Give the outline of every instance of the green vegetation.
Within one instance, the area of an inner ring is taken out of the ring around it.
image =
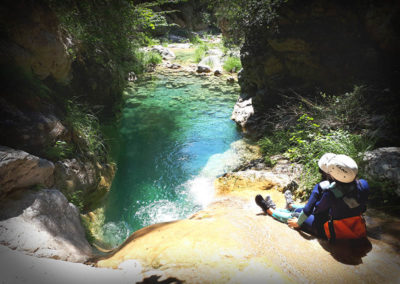
[[[80,104],[72,100],[67,101],[66,110],[67,114],[65,120],[65,122],[72,131],[72,139],[75,145],[77,152],[96,161],[106,162],[108,159],[107,152],[108,152],[103,142],[104,141],[102,135],[97,117],[93,114],[91,112],[89,108],[83,104]]]
[[[136,51],[135,54],[136,62],[133,66],[132,68],[135,73],[138,74],[145,72],[150,66],[159,64],[162,62],[162,58],[160,54],[156,52],[151,51],[147,52],[140,51]]]
[[[243,43],[245,34],[250,34],[251,30],[255,28],[262,28],[263,30],[270,29],[276,31],[278,28],[277,21],[279,8],[289,0],[266,0],[262,1],[254,0],[216,0],[211,4],[216,10],[216,15],[219,21],[225,22],[226,32],[227,37],[224,39],[229,43],[237,45],[241,45]]]
[[[189,38],[190,43],[195,44],[195,45],[203,43],[203,42],[198,35],[195,35]]]
[[[68,143],[65,141],[59,140],[53,145],[49,147],[45,150],[45,154],[46,158],[55,161],[63,159],[68,159],[73,157],[74,151],[74,147],[72,144]]]
[[[282,154],[292,161],[300,163],[304,165],[304,172],[301,179],[300,190],[299,195],[304,198],[308,197],[313,185],[320,179],[317,162],[324,153],[329,152],[348,155],[355,159],[358,164],[362,163],[362,154],[366,151],[371,150],[375,143],[373,139],[364,134],[363,129],[362,121],[367,118],[367,114],[366,110],[361,110],[366,89],[362,87],[355,87],[353,92],[345,94],[344,96],[328,96],[322,93],[320,102],[313,102],[302,97],[297,98],[296,103],[292,102],[284,107],[277,107],[275,114],[275,118],[282,118],[289,119],[287,123],[283,125],[275,119],[274,124],[282,125],[279,129],[265,135],[259,142],[267,164],[271,164],[271,156],[277,154]]]
[[[242,67],[241,63],[240,58],[236,57],[228,57],[225,62],[223,66],[224,70],[228,72],[235,72],[239,71]]]
[[[141,73],[146,71],[148,65],[159,62],[159,57],[154,54],[144,55],[138,51],[140,47],[156,43],[151,37],[151,32],[159,27],[166,25],[165,17],[163,12],[155,12],[153,8],[165,2],[165,0],[157,0],[140,3],[128,0],[83,1],[75,0],[60,1],[54,0],[44,0],[46,4],[55,12],[65,32],[71,35],[71,41],[68,50],[74,59],[74,74],[71,84],[73,96],[79,97],[80,101],[92,105],[96,104],[104,106],[101,115],[110,117],[119,111],[115,109],[121,104],[122,92],[126,85],[129,72]]]
[[[198,45],[195,50],[194,56],[194,60],[196,63],[200,62],[205,55],[209,48],[205,43],[201,43],[203,44]]]

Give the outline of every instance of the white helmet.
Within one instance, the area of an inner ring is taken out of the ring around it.
[[[348,183],[352,182],[355,178],[358,172],[358,167],[356,163],[353,159],[348,156],[344,155],[337,155],[331,159],[328,164],[328,173],[336,180],[340,182],[347,183]]]
[[[328,173],[328,164],[331,159],[337,155],[333,153],[326,153],[319,159],[318,164],[319,167],[323,172]]]

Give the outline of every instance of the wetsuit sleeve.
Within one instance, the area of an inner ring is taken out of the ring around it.
[[[358,181],[359,199],[360,203],[362,204],[366,204],[368,200],[369,192],[369,186],[366,180],[361,179]]]
[[[361,206],[361,211],[363,214],[366,210],[366,205],[368,201],[369,191],[369,186],[366,180],[362,179],[361,179],[357,182],[358,194],[358,198],[357,198]]]
[[[308,217],[304,212],[305,211],[302,211],[299,216],[297,222],[297,223],[300,227]]]
[[[315,206],[320,197],[320,195],[319,184],[315,185],[313,189],[309,199],[307,203],[304,207],[301,213],[298,218],[298,219],[297,223],[300,227],[306,219],[312,214]]]
[[[311,215],[313,213],[314,209],[315,206],[320,197],[320,195],[319,184],[315,185],[313,189],[309,199],[306,205],[305,205],[303,209],[304,215],[305,213],[307,217]]]
[[[318,201],[315,207],[314,214],[319,214],[327,212],[331,207],[334,201],[334,194],[330,191],[327,190],[326,192],[325,190],[319,202]]]

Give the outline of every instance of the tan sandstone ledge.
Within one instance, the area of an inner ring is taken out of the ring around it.
[[[97,266],[117,268],[130,259],[138,260],[142,264],[144,275],[160,274],[162,279],[169,279],[192,283],[269,283],[292,282],[341,283],[397,283],[400,279],[400,256],[393,247],[381,241],[371,238],[367,242],[331,244],[291,229],[286,225],[264,215],[254,202],[255,194],[271,195],[279,207],[285,206],[281,190],[290,180],[288,176],[275,174],[270,171],[254,171],[250,170],[226,175],[217,179],[215,183],[217,199],[205,209],[184,220],[158,224],[144,228],[136,232],[113,253],[97,262]],[[395,225],[400,225],[399,221],[395,219]]]

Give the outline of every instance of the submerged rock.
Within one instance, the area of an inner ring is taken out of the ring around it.
[[[20,150],[16,150],[8,147],[0,146],[0,199],[15,189],[30,187],[36,185],[52,186],[54,182],[53,174],[54,170],[54,164],[47,160],[35,156]]]
[[[77,262],[84,262],[91,256],[92,252],[91,248],[85,237],[85,233],[79,218],[79,211],[73,204],[69,203],[65,196],[59,191],[54,189],[44,189],[37,192],[32,190],[15,193],[8,199],[3,201],[0,211],[0,242],[13,249],[21,250],[39,257],[45,257]]]

